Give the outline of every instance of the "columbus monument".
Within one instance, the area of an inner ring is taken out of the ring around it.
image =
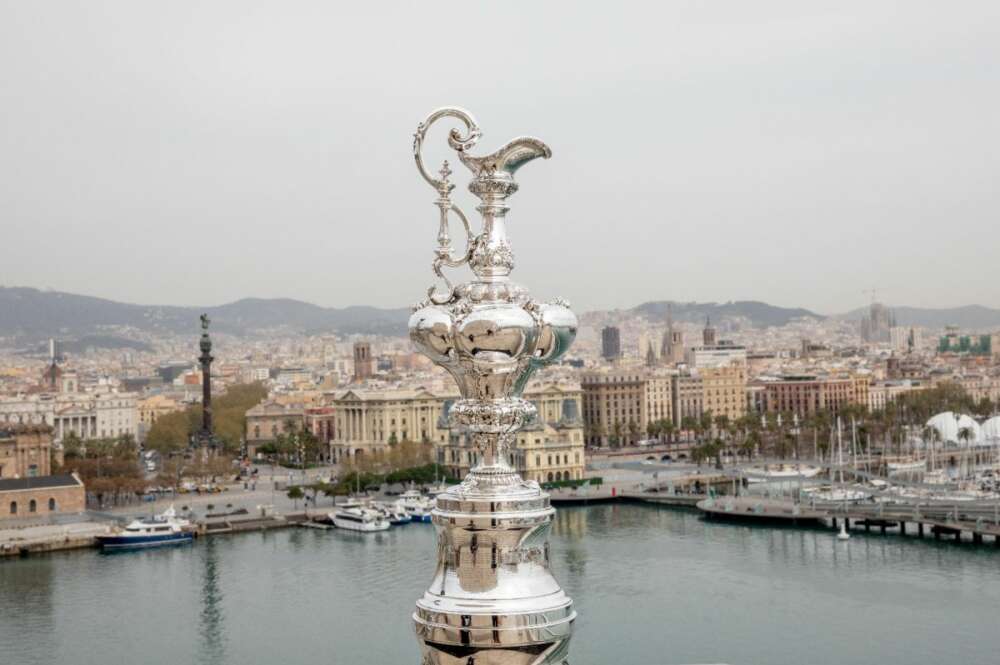
[[[451,408],[452,425],[464,431],[477,450],[478,462],[463,482],[438,496],[433,518],[437,533],[437,568],[429,588],[417,602],[413,618],[425,665],[560,665],[566,662],[575,613],[571,602],[550,571],[549,533],[555,512],[547,495],[536,482],[523,480],[511,465],[510,452],[518,429],[535,415],[535,407],[521,396],[531,374],[565,354],[576,335],[577,319],[564,301],[545,303],[534,300],[526,289],[508,280],[515,260],[506,232],[507,199],[519,189],[513,175],[529,161],[552,156],[548,146],[536,138],[518,137],[487,156],[470,154],[482,134],[471,114],[459,108],[442,108],[430,114],[415,133],[414,155],[420,176],[436,190],[439,225],[432,269],[444,288],[431,287],[409,320],[409,334],[418,349],[455,378],[462,398]],[[443,118],[454,122],[447,141],[472,176],[469,189],[480,201],[481,229],[474,233],[465,214],[451,200],[450,169],[446,161],[435,178],[425,169],[421,151],[430,126]],[[452,214],[463,226],[466,243],[462,252],[452,250],[448,222]],[[475,278],[454,287],[441,269],[468,265]]]
[[[202,333],[199,345],[201,352],[199,359],[202,375],[202,424],[200,430],[192,436],[191,444],[193,448],[198,448],[204,453],[215,453],[219,446],[213,431],[211,396],[211,364],[214,359],[211,354],[212,342],[208,332],[210,320],[207,314],[202,314],[200,318]]]

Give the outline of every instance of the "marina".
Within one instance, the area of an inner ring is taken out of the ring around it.
[[[573,664],[594,665],[617,661],[642,664],[725,663],[780,665],[825,662],[831,652],[843,664],[936,665],[945,662],[991,665],[1000,644],[995,628],[995,610],[1000,604],[999,553],[992,547],[960,547],[928,537],[921,540],[854,526],[849,543],[837,542],[834,531],[812,528],[777,528],[703,520],[697,511],[621,502],[559,509],[552,528],[553,568],[582,611]],[[102,665],[113,660],[151,664],[278,662],[299,665],[323,662],[414,663],[409,602],[429,582],[436,538],[433,529],[405,527],[372,534],[297,528],[197,538],[193,546],[104,555],[95,549],[0,561],[0,604],[20,598],[19,611],[0,618],[0,643],[16,647],[8,662],[26,665]],[[132,639],[111,645],[91,637],[113,631],[131,634]],[[876,616],[880,640],[851,639],[870,633]],[[359,640],[348,637],[368,633],[378,625],[379,640]],[[141,586],[143,594],[122,594],[122,585]],[[783,634],[781,643],[752,636]],[[341,639],[316,639],[315,635],[336,635]]]

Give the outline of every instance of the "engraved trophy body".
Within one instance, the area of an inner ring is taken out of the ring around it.
[[[439,495],[433,518],[438,537],[437,568],[429,589],[417,603],[413,617],[425,665],[552,665],[565,663],[575,615],[571,601],[550,572],[548,536],[555,510],[536,482],[522,480],[510,462],[509,450],[518,429],[536,415],[533,405],[520,397],[533,372],[563,356],[575,337],[578,321],[565,302],[542,303],[534,301],[525,289],[508,280],[515,263],[506,232],[507,198],[518,190],[513,174],[527,162],[552,153],[539,139],[524,137],[511,141],[492,154],[476,158],[469,153],[482,134],[471,114],[459,108],[443,108],[432,113],[416,130],[413,152],[419,173],[437,191],[440,222],[433,271],[445,284],[445,291],[428,290],[428,299],[416,307],[409,321],[409,335],[418,349],[455,378],[462,398],[450,409],[452,425],[464,431],[478,453],[478,462],[462,483]],[[466,216],[451,200],[450,170],[446,161],[437,178],[427,173],[420,153],[429,127],[441,118],[452,118],[465,126],[451,129],[447,142],[473,175],[468,189],[480,199],[481,232],[473,234]],[[465,252],[457,255],[452,248],[448,224],[452,212],[461,220],[467,239]],[[441,269],[468,265],[474,274],[473,281],[453,286]]]

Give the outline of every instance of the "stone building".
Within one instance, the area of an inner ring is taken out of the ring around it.
[[[358,382],[364,381],[372,376],[374,372],[373,361],[370,342],[356,342],[353,347],[354,369],[354,380]]]
[[[683,426],[687,419],[700,419],[704,410],[703,400],[705,395],[701,375],[687,371],[675,374],[672,378],[672,411],[674,415],[674,424],[679,428]]]
[[[50,475],[51,471],[51,455],[52,437],[47,427],[23,427],[0,429],[0,478],[33,478]]]
[[[137,401],[135,394],[114,392],[92,393],[67,392],[55,394],[36,394],[0,397],[0,428],[9,425],[32,424],[44,424],[52,427],[55,440],[60,441],[71,433],[81,439],[108,438],[129,435],[138,438],[138,420]]]
[[[606,446],[617,439],[617,445],[634,444],[645,437],[649,424],[656,421],[673,419],[671,377],[676,373],[665,370],[651,370],[644,368],[619,368],[615,369],[587,372],[581,377],[583,417],[586,428],[588,445]]]
[[[702,410],[711,412],[713,417],[726,416],[732,423],[745,415],[747,411],[747,403],[746,390],[747,377],[745,365],[734,364],[729,366],[711,367],[702,368],[699,372],[701,379],[703,395],[702,400]]]
[[[246,443],[248,456],[252,457],[256,456],[258,448],[263,445],[272,442],[280,435],[289,433],[302,427],[304,422],[305,408],[302,404],[283,404],[271,399],[268,399],[246,411]]]
[[[441,421],[446,404],[458,398],[458,393],[435,393],[423,388],[410,390],[371,391],[352,389],[335,396],[331,403],[334,410],[333,434],[330,444],[334,462],[347,461],[363,455],[384,454],[391,444],[403,441],[445,443],[448,434]]]
[[[777,379],[762,381],[761,384],[764,388],[762,405],[765,412],[792,412],[804,417],[822,410],[836,413],[848,405],[857,405],[867,409],[869,402],[869,376],[827,376],[805,375],[786,375]]]
[[[682,331],[675,328],[672,316],[672,307],[668,304],[667,313],[667,327],[662,337],[660,359],[665,365],[672,366],[680,363],[684,361],[684,336]]]
[[[868,400],[867,404],[868,410],[873,412],[883,410],[902,395],[913,391],[926,389],[930,384],[928,380],[910,379],[901,379],[875,382],[871,383],[868,390]]]
[[[535,405],[537,417],[518,431],[507,461],[524,479],[547,482],[584,479],[585,470],[584,426],[582,416],[582,390],[577,386],[554,384],[529,386],[522,397]],[[464,477],[478,461],[479,454],[470,443],[468,436],[461,432],[451,431],[445,444],[438,446],[438,461],[454,477]]]
[[[10,478],[0,478],[0,523],[11,520],[46,516],[57,514],[79,513],[85,511],[85,489],[80,477],[75,474],[49,475],[40,477]]]

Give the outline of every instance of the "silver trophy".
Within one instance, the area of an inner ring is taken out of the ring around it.
[[[507,198],[519,189],[513,174],[531,160],[552,155],[550,149],[538,139],[521,136],[489,155],[476,157],[469,153],[482,135],[472,115],[460,108],[442,108],[432,113],[416,130],[413,153],[421,176],[436,190],[440,221],[433,270],[444,285],[443,291],[432,286],[409,320],[409,335],[419,350],[454,376],[462,396],[450,410],[451,424],[466,433],[479,455],[476,465],[461,484],[438,496],[433,518],[438,537],[437,568],[429,590],[417,602],[413,617],[425,665],[545,665],[565,663],[575,615],[571,601],[551,574],[548,538],[554,511],[547,496],[534,481],[524,481],[514,469],[509,451],[518,429],[535,416],[535,407],[520,396],[534,371],[555,361],[566,352],[576,335],[578,320],[565,302],[539,303],[525,289],[508,280],[515,263],[506,232]],[[456,120],[465,127],[451,129],[447,142],[473,176],[468,189],[481,200],[482,231],[474,235],[466,215],[451,200],[450,171],[447,160],[435,178],[426,171],[421,154],[429,127],[444,117]],[[465,251],[457,254],[450,244],[449,223],[452,212],[463,225],[466,237]],[[442,270],[467,264],[474,274],[473,281],[453,286]]]

